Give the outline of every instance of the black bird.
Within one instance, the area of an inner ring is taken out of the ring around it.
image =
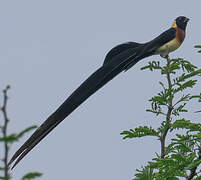
[[[50,132],[62,121],[90,96],[121,72],[126,71],[142,59],[152,55],[158,54],[165,58],[169,53],[179,48],[184,40],[186,27],[189,20],[187,17],[181,16],[176,18],[171,28],[167,30],[154,39],[146,43],[142,43],[130,42],[118,45],[109,51],[105,58],[103,65],[97,70],[74,91],[54,113],[50,115],[47,119],[31,136],[18,150],[13,156],[8,164],[9,165],[16,160],[16,161],[12,168],[14,168],[25,155],[30,151]]]

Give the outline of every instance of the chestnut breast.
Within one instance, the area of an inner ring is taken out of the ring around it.
[[[185,37],[185,32],[181,29],[177,27],[176,30],[176,39],[180,44],[184,41]]]

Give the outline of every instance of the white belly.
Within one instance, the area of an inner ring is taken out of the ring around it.
[[[156,52],[156,54],[159,54],[163,56],[164,54],[164,56],[169,54],[171,52],[175,50],[180,47],[180,43],[175,39],[174,39],[169,42],[160,47]]]

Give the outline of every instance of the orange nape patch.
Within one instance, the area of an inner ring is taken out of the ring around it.
[[[175,20],[172,25],[172,28],[177,28],[177,25]]]
[[[185,32],[181,29],[177,27],[176,30],[176,40],[179,41],[177,42],[181,44],[184,40],[185,38]]]

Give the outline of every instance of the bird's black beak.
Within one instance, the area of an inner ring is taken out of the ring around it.
[[[186,17],[184,21],[184,22],[188,22],[190,19]]]

